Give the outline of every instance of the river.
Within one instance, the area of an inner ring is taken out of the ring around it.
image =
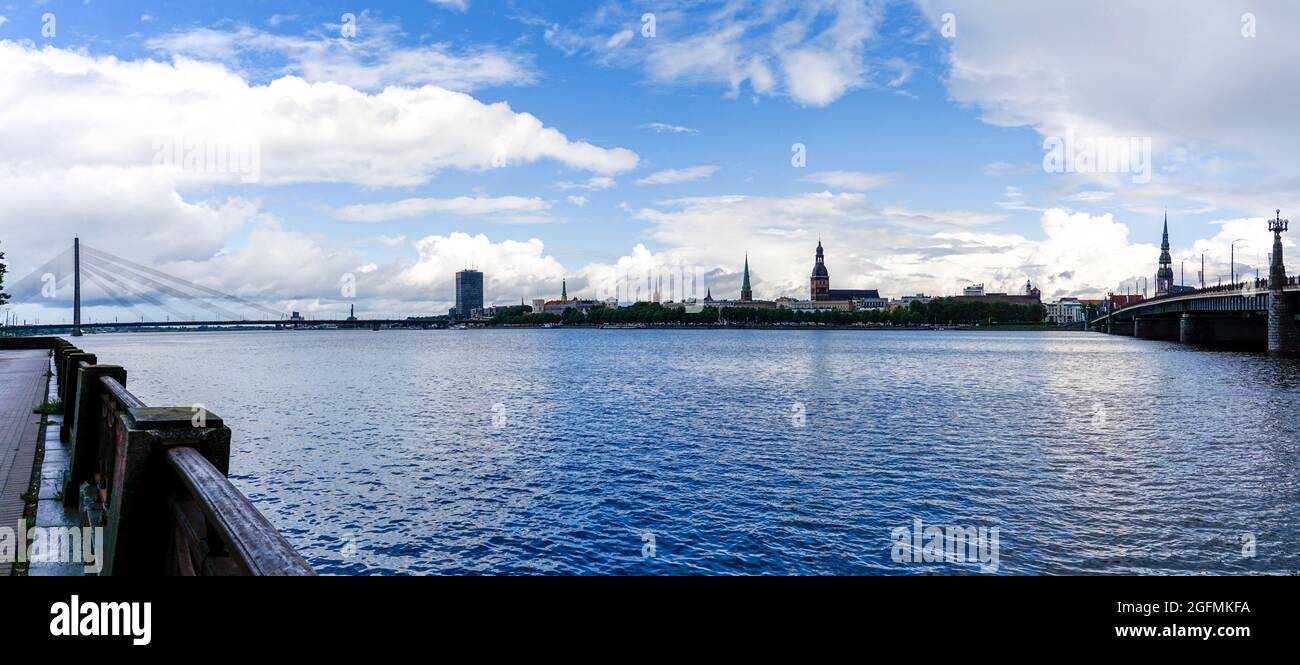
[[[85,335],[78,342],[102,361],[128,368],[130,389],[151,406],[204,405],[233,429],[231,478],[322,574],[1072,574],[1297,573],[1300,568],[1300,362],[1260,354],[1223,352],[1088,332],[492,329],[456,331],[279,331]],[[995,565],[949,560],[909,562],[898,558],[899,529],[912,530],[919,525],[997,528]]]

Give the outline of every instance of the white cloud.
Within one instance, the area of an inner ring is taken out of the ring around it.
[[[584,207],[588,202],[588,198],[584,196],[571,195],[566,198],[569,202],[578,207]]]
[[[590,51],[603,64],[640,65],[651,82],[668,85],[722,85],[730,96],[738,96],[746,85],[755,95],[785,95],[803,106],[826,106],[851,90],[869,85],[901,87],[910,76],[913,66],[895,56],[881,59],[881,76],[872,71],[867,47],[876,38],[883,11],[881,2],[854,0],[772,0],[762,3],[741,3],[656,10],[656,37],[652,39],[623,38],[640,28],[641,9],[606,5],[572,29],[553,24],[546,26],[545,40],[569,55]],[[620,28],[612,37],[606,37],[611,26]]]
[[[987,123],[1002,126],[1030,126],[1044,136],[1064,136],[1071,129],[1080,137],[1152,137],[1158,169],[1171,173],[1202,165],[1212,170],[1222,157],[1247,155],[1265,172],[1297,173],[1294,157],[1300,150],[1300,134],[1294,131],[1294,110],[1300,103],[1300,80],[1293,63],[1300,61],[1300,5],[1289,2],[1266,3],[1267,9],[1227,2],[1195,12],[1182,11],[1185,4],[1174,0],[1133,3],[1120,0],[1101,0],[1064,6],[1027,0],[990,3],[979,0],[919,0],[936,30],[945,11],[958,16],[958,38],[941,42],[948,44],[950,69],[947,85],[953,101],[976,106]],[[1258,32],[1254,38],[1243,37],[1241,15],[1249,11],[1258,11]]]
[[[658,171],[646,177],[637,180],[636,184],[641,186],[656,185],[677,184],[707,179],[719,169],[714,165],[700,165],[682,169],[670,169]]]
[[[876,173],[841,171],[837,170],[813,173],[804,179],[832,188],[856,191],[864,191],[875,189],[893,184],[898,178],[897,174],[891,173]]]
[[[524,241],[507,240],[492,242],[485,234],[471,235],[457,232],[445,236],[430,235],[415,242],[419,255],[418,261],[396,273],[393,281],[394,289],[411,294],[423,294],[424,299],[434,298],[444,304],[454,301],[452,276],[456,271],[471,265],[484,272],[486,301],[504,304],[516,303],[521,299],[548,296],[558,297],[559,285],[566,272],[558,261],[545,253],[542,241],[535,238]]]
[[[1040,212],[1041,239],[1010,233],[975,229],[1001,219],[1000,214],[971,211],[923,210],[876,206],[859,193],[823,193],[781,197],[720,196],[679,199],[638,211],[637,216],[652,225],[647,235],[664,248],[657,256],[658,266],[695,266],[700,274],[709,274],[715,297],[734,297],[744,253],[748,254],[757,297],[806,296],[813,252],[819,237],[825,245],[833,287],[880,289],[883,294],[895,296],[908,293],[953,294],[969,282],[984,282],[992,289],[1013,291],[1030,279],[1049,296],[1098,296],[1136,276],[1155,274],[1159,236],[1135,244],[1126,225],[1113,217],[1051,209]]]
[[[659,122],[648,123],[645,127],[653,130],[657,133],[674,133],[697,134],[698,130],[688,127]]]
[[[416,88],[391,87],[373,95],[334,83],[309,83],[293,76],[254,86],[222,65],[178,59],[173,63],[95,57],[51,47],[41,50],[11,42],[0,42],[0,106],[8,111],[0,118],[0,134],[13,138],[0,145],[0,161],[19,162],[38,168],[90,165],[147,166],[154,163],[160,141],[210,141],[257,148],[262,183],[343,182],[379,186],[418,185],[444,169],[482,170],[552,159],[572,168],[612,175],[635,167],[637,154],[622,148],[608,149],[570,140],[529,113],[516,113],[504,102],[485,104],[468,95],[432,86]],[[204,180],[211,178],[184,168],[176,177]],[[90,79],[94,86],[72,84]]]
[[[406,47],[400,45],[401,27],[363,12],[356,19],[357,33],[352,37],[342,37],[338,25],[326,26],[306,36],[279,35],[246,25],[223,29],[204,27],[177,31],[153,37],[146,41],[147,47],[159,53],[221,62],[272,77],[287,74],[297,75],[313,82],[334,82],[369,91],[379,90],[390,85],[418,86],[427,84],[460,91],[470,91],[484,87],[531,84],[537,78],[528,56],[488,47],[477,47],[455,52],[446,44]],[[267,22],[273,27],[288,19],[277,15]]]
[[[576,189],[593,191],[609,189],[614,187],[616,183],[614,178],[606,176],[596,176],[583,181],[574,182],[572,181],[562,181],[555,184],[561,190],[567,191]]]
[[[430,0],[433,4],[463,12],[467,10],[469,5],[469,0]]]
[[[546,212],[552,204],[537,197],[504,196],[500,197],[469,197],[461,196],[453,198],[412,198],[386,203],[348,205],[334,211],[333,217],[340,220],[360,222],[379,222],[397,219],[406,219],[441,214],[457,216],[477,216],[496,215],[507,220],[518,221],[521,214]]]

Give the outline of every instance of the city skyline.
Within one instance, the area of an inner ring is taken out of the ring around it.
[[[288,3],[274,14],[252,6],[183,9],[163,14],[125,7],[56,7],[57,30],[43,33],[45,8],[0,9],[0,50],[13,66],[0,73],[0,96],[13,111],[0,131],[38,141],[0,154],[10,192],[0,214],[14,280],[43,264],[75,235],[120,256],[288,311],[343,313],[352,301],[365,311],[436,315],[455,305],[450,273],[469,264],[485,270],[488,293],[552,297],[564,278],[571,293],[596,298],[615,292],[619,281],[651,270],[680,293],[682,272],[695,272],[696,291],[739,292],[748,254],[755,297],[799,296],[806,284],[805,245],[818,238],[837,248],[837,288],[878,288],[883,294],[956,293],[970,282],[1009,292],[1030,279],[1050,298],[1141,291],[1168,207],[1174,265],[1205,255],[1208,282],[1266,267],[1270,210],[1293,208],[1286,92],[1289,29],[1300,28],[1300,11],[1283,3],[1235,6],[1191,18],[1153,2],[1116,24],[1103,3],[1070,8],[1071,21],[1108,43],[1144,35],[1127,57],[1156,59],[1175,52],[1195,68],[1134,68],[1110,53],[1085,62],[1067,56],[1075,39],[1044,27],[1062,16],[1027,4],[920,3],[773,4],[768,13],[741,6],[733,13],[659,7],[653,36],[643,35],[642,9],[519,4],[504,18],[490,2],[410,6],[382,3],[343,18],[305,3]],[[1065,156],[1102,137],[1150,139],[1150,153],[1121,172],[1094,172],[1067,160],[1058,173],[1046,164],[1060,139]],[[293,132],[279,110],[294,105],[319,109],[346,99],[349,116],[307,115]],[[226,149],[233,158],[225,172],[195,171],[186,159]],[[451,131],[387,131],[381,117],[400,108],[412,124]],[[1202,111],[1195,118],[1160,112],[1163,89]],[[152,89],[184,101],[199,89],[220,91],[207,107],[190,103],[160,104]],[[72,71],[98,76],[105,84],[92,92],[63,85]],[[21,318],[51,318],[57,310],[38,301],[14,306]],[[1006,53],[1035,53],[1034,73],[1008,68]],[[694,62],[684,55],[707,44],[724,57]],[[1225,78],[1241,95],[1211,95],[1207,83]],[[1247,36],[1241,17],[1258,11],[1261,29]],[[802,36],[781,48],[768,38],[781,30]],[[1039,96],[1035,76],[1068,88]],[[90,109],[75,116],[42,114],[50,107]],[[238,124],[211,123],[213,109],[225,110]],[[350,276],[357,294],[344,298],[339,282]],[[124,315],[103,303],[88,316]],[[1237,99],[1274,99],[1246,111]],[[344,136],[329,133],[337,121],[354,128]],[[520,128],[510,141],[498,139],[504,127]]]

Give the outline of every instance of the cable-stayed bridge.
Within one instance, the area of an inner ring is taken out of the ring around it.
[[[46,307],[61,306],[71,300],[72,322],[35,322],[4,326],[7,331],[70,331],[73,336],[80,335],[83,329],[126,329],[161,327],[290,326],[297,327],[346,325],[387,326],[410,324],[410,321],[386,319],[377,320],[333,319],[307,321],[263,304],[203,285],[86,245],[75,239],[73,245],[12,285],[12,304],[38,304]],[[112,321],[84,321],[82,315],[83,303],[89,307],[108,306],[132,313],[129,321],[119,316]],[[15,319],[6,324],[19,324]]]

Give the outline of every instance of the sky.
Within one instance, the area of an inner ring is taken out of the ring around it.
[[[940,1],[579,2],[435,0],[324,6],[316,2],[0,2],[0,246],[9,265],[10,316],[27,321],[69,320],[67,281],[42,294],[42,271],[79,236],[85,245],[283,311],[319,318],[345,314],[353,303],[360,317],[442,314],[453,304],[455,270],[482,269],[489,305],[559,297],[563,280],[571,297],[646,299],[648,273],[675,297],[737,298],[746,256],[756,298],[807,297],[815,247],[822,241],[833,288],[876,288],[886,297],[954,294],[973,282],[1013,293],[1029,280],[1050,300],[1153,289],[1162,222],[1168,216],[1176,280],[1197,284],[1202,257],[1209,284],[1240,274],[1266,273],[1271,240],[1265,220],[1300,204],[1295,109],[1300,107],[1300,4],[1291,1],[1149,2]],[[158,317],[148,304],[128,309],[87,283],[84,319]]]

